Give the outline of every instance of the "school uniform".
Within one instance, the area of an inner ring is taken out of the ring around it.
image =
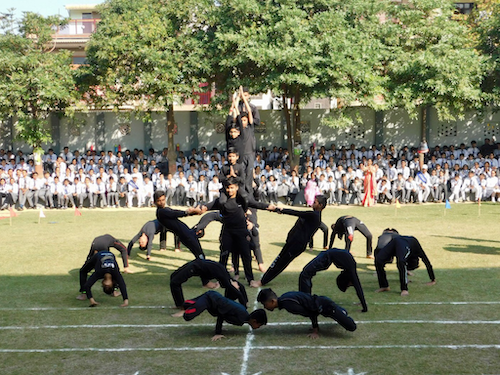
[[[80,292],[85,293],[88,299],[92,299],[92,293],[91,289],[97,280],[104,278],[104,275],[108,273],[112,275],[112,278],[115,284],[120,290],[123,300],[129,299],[125,282],[119,271],[119,268],[114,255],[108,251],[101,251],[94,254],[92,257],[88,259],[80,270]],[[87,274],[93,269],[96,271],[87,279]]]
[[[310,294],[312,290],[312,279],[318,271],[323,271],[328,269],[333,264],[338,268],[342,270],[342,272],[352,284],[362,305],[364,313],[368,310],[363,291],[356,269],[356,263],[353,257],[348,250],[334,248],[322,252],[307,264],[303,269],[299,277],[299,291]]]
[[[199,276],[202,281],[202,285],[206,285],[211,279],[216,279],[219,283],[221,287],[225,289],[225,296],[233,300],[237,300],[244,306],[246,306],[248,299],[244,286],[240,284],[240,289],[235,288],[231,282],[232,280],[226,269],[222,264],[209,260],[196,259],[185,264],[172,273],[170,277],[170,287],[175,306],[179,307],[183,305],[184,299],[182,284],[184,283],[192,277]]]
[[[388,244],[378,250],[375,255],[375,264],[380,288],[385,288],[389,287],[385,270],[385,264],[391,263],[394,257],[396,258],[397,266],[399,273],[401,291],[408,290],[408,281],[407,276],[408,270],[412,270],[418,268],[418,260],[421,259],[426,266],[431,281],[435,280],[433,269],[430,262],[417,239],[411,236],[404,236],[393,234],[393,237]]]
[[[209,312],[212,316],[217,317],[217,321],[215,330],[215,334],[218,335],[222,333],[222,326],[224,321],[234,325],[241,326],[249,321],[250,315],[247,311],[245,306],[221,295],[214,291],[209,291],[196,298],[184,301],[183,306],[185,310],[183,317],[185,321],[190,321],[201,314],[205,310]]]
[[[339,323],[344,328],[349,331],[355,331],[357,327],[353,319],[349,317],[347,311],[335,303],[329,298],[325,296],[319,296],[301,292],[287,292],[277,298],[278,307],[281,311],[283,309],[292,314],[299,315],[310,318],[313,328],[318,330],[318,316],[320,315],[331,318]]]
[[[276,209],[276,213],[290,215],[298,217],[297,221],[289,232],[285,244],[280,253],[272,263],[261,279],[262,286],[263,285],[267,284],[280,274],[294,259],[304,252],[309,241],[314,232],[317,230],[321,222],[321,211],[300,211],[284,208]]]
[[[186,211],[175,210],[168,207],[163,208],[158,208],[156,212],[156,217],[161,224],[168,230],[172,232],[179,237],[180,241],[191,251],[196,258],[205,259],[205,257],[199,241],[194,230],[189,228],[186,224],[179,220],[180,217],[188,216]]]
[[[345,236],[346,250],[350,251],[352,241],[354,240],[354,231],[357,230],[365,236],[366,240],[366,255],[368,256],[372,255],[372,235],[364,223],[358,219],[352,216],[342,216],[337,219],[336,223],[332,225],[332,235],[331,233],[329,248],[332,248],[336,236],[340,239]]]

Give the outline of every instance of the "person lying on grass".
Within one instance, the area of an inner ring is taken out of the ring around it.
[[[99,304],[93,297],[91,289],[96,282],[98,280],[102,279],[102,284],[103,292],[109,295],[118,296],[121,294],[123,298],[123,303],[120,307],[124,307],[128,306],[129,301],[125,282],[120,272],[114,254],[108,251],[102,251],[95,254],[88,260],[85,263],[80,270],[80,294],[76,299],[83,300],[89,299],[91,308]],[[96,271],[87,279],[87,274],[93,269]],[[120,292],[114,290],[119,287]]]

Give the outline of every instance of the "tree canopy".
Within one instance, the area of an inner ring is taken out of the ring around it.
[[[68,51],[52,52],[54,47],[52,36],[54,28],[65,23],[59,16],[43,17],[34,13],[25,13],[21,21],[17,22],[10,13],[1,15],[0,52],[0,115],[4,118],[11,117],[15,119],[15,126],[18,138],[34,148],[39,148],[42,144],[51,141],[51,134],[48,124],[49,113],[65,110],[74,99],[74,85],[73,76],[70,65],[71,61],[70,55]]]

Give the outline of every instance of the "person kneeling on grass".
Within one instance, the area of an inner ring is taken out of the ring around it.
[[[320,315],[331,318],[337,322],[348,331],[355,331],[357,327],[353,319],[349,317],[347,311],[340,306],[334,303],[329,297],[313,295],[307,293],[294,291],[285,293],[278,298],[276,294],[272,289],[268,288],[260,291],[257,297],[257,301],[263,304],[266,310],[272,311],[276,308],[287,310],[290,313],[307,317],[311,319],[313,331],[308,336],[312,339],[317,339],[319,335],[318,316]]]
[[[120,296],[119,292],[115,291],[116,286],[119,289],[123,298],[123,303],[120,307],[124,307],[128,306],[128,296],[125,282],[119,271],[119,268],[114,254],[108,251],[102,251],[95,254],[88,260],[85,263],[80,270],[80,294],[76,299],[83,300],[89,299],[91,308],[98,305],[98,304],[93,297],[91,289],[97,280],[102,279],[102,287],[105,294],[116,296]],[[93,269],[96,271],[87,279],[87,274]]]
[[[222,325],[224,321],[234,325],[241,326],[247,322],[253,329],[257,329],[263,325],[267,325],[267,319],[266,312],[262,309],[258,309],[249,314],[244,306],[225,297],[214,291],[209,291],[191,300],[186,300],[183,306],[185,310],[183,316],[184,320],[190,321],[206,310],[213,316],[217,318],[215,333],[211,341],[216,341],[225,337],[222,333]]]

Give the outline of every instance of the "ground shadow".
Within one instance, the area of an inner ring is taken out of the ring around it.
[[[454,252],[467,253],[482,254],[495,255],[499,255],[500,253],[500,248],[496,247],[484,246],[472,245],[474,246],[460,245],[455,245],[451,246],[444,246],[443,249],[447,251]],[[492,241],[495,242],[499,242],[497,241]]]
[[[470,241],[479,242],[491,242],[500,243],[500,241],[490,240],[489,239],[473,238],[462,237],[452,236],[435,235],[431,235],[431,237],[435,237],[448,238],[458,240]]]

